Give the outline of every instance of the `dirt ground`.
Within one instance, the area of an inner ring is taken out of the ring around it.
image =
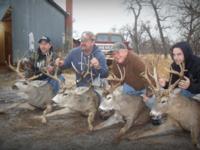
[[[67,115],[50,118],[46,125],[42,124],[39,120],[33,118],[33,117],[41,114],[43,112],[40,110],[31,111],[19,108],[13,108],[5,114],[0,114],[0,150],[63,150],[61,149],[70,150],[113,150],[111,149],[120,150],[128,150],[139,149],[143,150],[148,149],[153,149],[157,150],[160,149],[165,150],[173,149],[180,150],[184,150],[193,149],[191,142],[189,133],[182,133],[173,135],[154,137],[136,141],[123,141],[119,144],[115,144],[112,142],[113,138],[120,128],[120,125],[114,126],[113,127],[96,132],[88,132],[87,127],[87,118],[80,116],[67,116]],[[9,71],[5,68],[0,70],[0,108],[11,105],[16,102],[20,102],[26,101],[21,97],[16,95],[16,93],[11,89],[11,85],[15,82],[16,78],[16,74]],[[97,122],[102,121],[97,118]]]

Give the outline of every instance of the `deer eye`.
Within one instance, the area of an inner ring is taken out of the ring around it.
[[[63,96],[65,96],[70,95],[68,93],[64,93]]]
[[[162,105],[163,104],[167,102],[167,99],[165,98],[161,100]]]
[[[111,96],[107,96],[106,98],[107,100],[111,100],[113,98]]]
[[[23,85],[28,85],[28,83],[27,82],[23,82]]]

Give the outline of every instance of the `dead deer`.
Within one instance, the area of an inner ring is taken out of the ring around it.
[[[175,88],[180,80],[184,75],[184,66],[183,64],[179,65],[181,69],[180,73],[176,72],[172,70],[169,72],[177,74],[181,78],[174,83],[175,84],[169,85],[168,89],[163,89],[159,87],[153,87],[151,84],[147,74],[149,73],[147,68],[144,76],[150,84],[152,89],[155,96],[156,101],[155,105],[151,111],[150,114],[151,116],[156,117],[160,116],[165,115],[167,116],[167,120],[165,122],[158,126],[154,126],[153,128],[146,130],[147,131],[142,130],[138,132],[134,132],[127,136],[126,138],[130,140],[135,140],[148,137],[153,136],[172,133],[176,131],[180,131],[185,130],[190,131],[192,140],[192,142],[196,147],[200,148],[200,146],[198,142],[199,133],[200,129],[200,104],[196,101],[180,95],[179,93],[180,89],[175,89]],[[154,74],[154,79],[156,80],[155,82],[159,83],[156,76],[158,75]],[[153,69],[156,70],[156,68]]]
[[[92,86],[88,87],[78,87],[74,89],[71,89],[67,88],[65,84],[61,84],[63,85],[58,94],[52,99],[55,103],[58,106],[64,108],[48,114],[47,113],[43,113],[42,118],[43,121],[41,121],[47,123],[47,118],[53,116],[61,115],[71,113],[79,113],[86,114],[88,117],[88,122],[89,130],[93,130],[93,124],[94,118],[98,108],[99,104],[98,99],[99,99]],[[93,76],[92,72],[90,71],[90,67],[88,67],[86,71],[84,72],[82,72],[78,71],[78,70],[73,63],[72,61],[71,63],[72,67],[77,74],[81,77],[80,79],[76,81],[78,83],[89,75],[92,76]],[[47,74],[47,72],[43,72],[43,73],[56,79],[57,77]],[[87,65],[90,66],[89,64]]]
[[[95,130],[99,130],[110,126],[121,122],[125,124],[120,130],[116,137],[117,142],[133,125],[134,124],[142,124],[148,122],[150,118],[149,115],[149,111],[147,107],[145,105],[143,101],[141,96],[136,96],[124,94],[122,92],[120,84],[124,80],[125,76],[125,71],[123,68],[123,73],[121,70],[118,65],[118,67],[120,74],[120,78],[118,78],[114,75],[111,75],[114,77],[107,80],[113,81],[117,81],[118,83],[113,86],[108,90],[106,90],[110,93],[105,97],[101,103],[99,108],[103,110],[104,111],[114,110],[115,111],[113,115],[111,116],[105,121],[101,123],[94,128]]]
[[[74,113],[80,113],[85,115],[89,117],[87,118],[88,122],[88,126],[90,131],[94,130],[93,129],[93,124],[95,115],[98,109],[99,103],[98,99],[99,99],[92,86],[90,87],[78,87],[74,89],[66,89],[61,91],[63,92],[59,92],[53,99],[54,102],[60,107],[62,107],[62,109],[49,113],[44,116],[43,117],[42,115],[43,119],[47,120],[47,118],[54,116],[67,114]]]
[[[34,110],[32,109],[39,108],[44,109],[43,114],[44,115],[47,113],[52,111],[51,101],[52,99],[55,95],[53,92],[52,87],[46,82],[48,81],[34,80],[36,79],[42,75],[44,74],[50,77],[51,78],[56,80],[60,82],[58,78],[57,77],[57,68],[54,75],[49,74],[45,69],[40,71],[43,73],[41,73],[33,76],[29,78],[25,78],[24,73],[20,71],[20,66],[21,60],[18,61],[16,69],[15,67],[11,65],[10,60],[10,56],[8,60],[8,65],[10,69],[16,72],[17,74],[21,79],[16,81],[14,85],[12,86],[13,90],[19,91],[25,93],[28,97],[28,101],[26,104],[22,103],[23,104],[20,103],[12,106],[14,107],[19,106],[17,107],[22,107],[24,108]],[[9,107],[10,110],[13,107]],[[4,111],[7,111],[6,107]]]

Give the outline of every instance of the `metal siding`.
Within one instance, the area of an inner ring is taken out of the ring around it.
[[[17,58],[18,58],[22,57],[28,50],[28,34],[33,31],[35,42],[35,48],[37,48],[38,44],[37,42],[42,35],[45,35],[49,37],[52,41],[55,49],[60,48],[62,48],[62,36],[65,31],[65,19],[64,15],[55,8],[45,0],[13,0],[12,2],[13,12],[12,19],[13,23],[12,27],[13,35],[13,56],[15,62]]]
[[[0,20],[1,22],[3,18],[10,5],[8,4],[0,4]]]

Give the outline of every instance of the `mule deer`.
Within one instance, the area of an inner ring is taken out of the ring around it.
[[[17,64],[17,68],[11,65],[10,60],[10,56],[8,60],[8,65],[10,69],[16,72],[17,74],[21,79],[16,81],[14,85],[12,86],[13,90],[24,92],[28,97],[28,101],[26,104],[22,103],[23,104],[19,103],[12,106],[14,107],[15,106],[21,107],[22,105],[24,108],[31,109],[40,108],[44,109],[43,113],[45,114],[48,112],[52,111],[51,103],[51,99],[55,96],[51,87],[47,82],[48,81],[35,80],[43,74],[44,74],[54,79],[59,81],[56,75],[57,74],[56,70],[54,75],[50,75],[49,73],[42,70],[42,73],[33,76],[29,78],[25,78],[24,74],[21,70],[20,72],[20,67],[22,60],[19,60]],[[6,107],[4,111],[8,110],[6,109]],[[9,109],[11,108],[13,107],[9,107]]]

